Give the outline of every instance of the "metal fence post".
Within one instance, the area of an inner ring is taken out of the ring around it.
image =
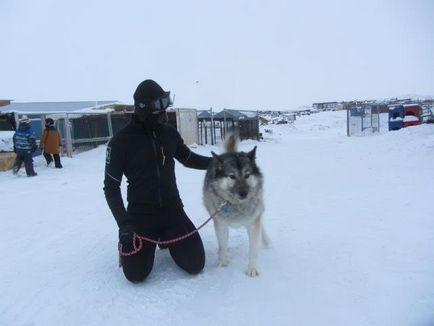
[[[257,140],[260,141],[260,130],[259,115],[259,110],[257,110],[256,115],[256,126],[257,136]]]
[[[40,118],[41,129],[42,133],[45,128],[45,124],[46,116],[45,114],[42,114],[41,113]]]
[[[210,108],[210,114],[211,118],[210,123],[211,139],[211,145],[214,145],[216,143],[215,138],[216,140],[215,127],[213,117],[213,111],[211,106]]]
[[[113,136],[113,130],[111,116],[111,112],[108,112],[107,115],[108,128],[110,140]]]
[[[224,135],[223,139],[227,138],[226,137],[227,129],[226,112],[226,109],[223,109],[224,121]]]
[[[68,113],[66,113],[66,116],[64,121],[65,125],[64,131],[65,129],[66,148],[67,156],[71,158],[72,156],[73,148],[72,144],[71,125]]]

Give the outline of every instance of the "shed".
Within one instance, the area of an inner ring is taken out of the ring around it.
[[[422,112],[422,107],[418,104],[405,104],[403,107],[404,114],[403,127],[407,127],[411,126],[418,125],[422,122],[421,121],[420,117]]]
[[[388,116],[388,127],[389,131],[402,129],[403,125],[404,113],[404,109],[403,105],[392,105],[389,107]]]
[[[232,110],[224,109],[213,116],[214,121],[218,121],[222,123],[223,139],[227,132],[234,132],[238,134],[241,140],[250,139],[259,140],[259,116],[257,111],[244,111]]]
[[[231,110],[225,109],[215,114],[211,111],[203,111],[199,113],[198,117],[200,141],[201,144],[208,143],[209,138],[211,140],[211,144],[215,144],[217,140],[217,133],[223,140],[228,132],[234,132],[239,135],[241,140],[250,139],[259,140],[259,115],[257,111],[247,111]]]
[[[11,100],[0,99],[0,107],[3,106],[9,105],[11,101]]]
[[[198,120],[197,111],[196,109],[186,108],[172,108],[167,111],[169,123],[177,129],[184,141],[188,145],[195,144],[199,144]]]
[[[346,105],[347,115],[347,136],[365,136],[374,134],[380,132],[380,118],[379,114],[380,108],[378,105],[372,103],[366,102],[352,102],[351,105]]]

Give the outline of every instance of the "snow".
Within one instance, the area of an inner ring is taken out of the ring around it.
[[[230,265],[224,268],[217,267],[217,244],[211,223],[201,230],[207,256],[206,266],[201,274],[191,277],[175,266],[167,250],[157,250],[153,272],[143,284],[130,284],[117,267],[117,229],[102,192],[105,146],[76,155],[73,159],[61,158],[64,168],[60,170],[45,166],[42,156],[34,159],[38,177],[13,176],[9,171],[0,173],[0,196],[2,203],[0,249],[1,265],[0,325],[223,325],[394,325],[434,325],[434,208],[432,201],[434,194],[434,125],[421,125],[390,132],[383,128],[381,133],[368,137],[346,137],[346,112],[338,111],[299,117],[293,124],[265,126],[273,132],[264,133],[264,142],[244,141],[240,148],[246,151],[257,145],[258,163],[265,177],[265,208],[264,223],[271,240],[270,249],[261,248],[258,261],[260,276],[252,279],[244,275],[247,259],[247,236],[243,229],[230,230]],[[177,164],[177,180],[187,213],[197,226],[209,216],[202,204],[201,193],[204,171],[192,170]],[[196,152],[207,155],[220,149],[214,146],[197,146]]]
[[[5,152],[12,151],[13,151],[13,139],[14,131],[0,131],[0,152],[5,151]]]
[[[419,118],[415,116],[409,115],[407,115],[405,116],[403,121],[408,122],[420,121],[419,120]]]

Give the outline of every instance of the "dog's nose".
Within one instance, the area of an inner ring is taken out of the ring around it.
[[[240,191],[239,194],[240,198],[242,199],[246,198],[247,194],[247,191]]]

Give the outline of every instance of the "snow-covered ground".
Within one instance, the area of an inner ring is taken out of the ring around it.
[[[264,133],[265,141],[258,143],[251,141],[242,142],[241,149],[248,150],[258,144],[258,161],[265,177],[265,226],[272,240],[270,248],[259,251],[259,278],[250,278],[244,275],[247,258],[247,236],[242,229],[231,230],[230,239],[230,265],[225,268],[216,268],[217,244],[211,223],[201,231],[207,255],[205,270],[197,276],[188,275],[176,267],[167,251],[158,250],[153,271],[144,283],[136,285],[129,283],[117,266],[117,229],[102,192],[105,146],[80,154],[71,159],[63,158],[64,169],[46,168],[41,156],[34,161],[38,177],[13,176],[10,172],[0,172],[1,215],[0,220],[0,325],[14,326],[81,325],[331,325],[374,326],[434,325],[434,124],[412,127],[368,137],[346,137],[346,112],[325,112],[298,118],[293,126],[285,125],[267,126],[273,133]],[[208,217],[200,199],[204,172],[177,166],[178,185],[188,214],[197,226]],[[207,155],[219,147],[199,146],[194,151]]]
[[[5,151],[5,152],[12,151],[13,151],[13,139],[14,131],[0,131],[0,152]]]

